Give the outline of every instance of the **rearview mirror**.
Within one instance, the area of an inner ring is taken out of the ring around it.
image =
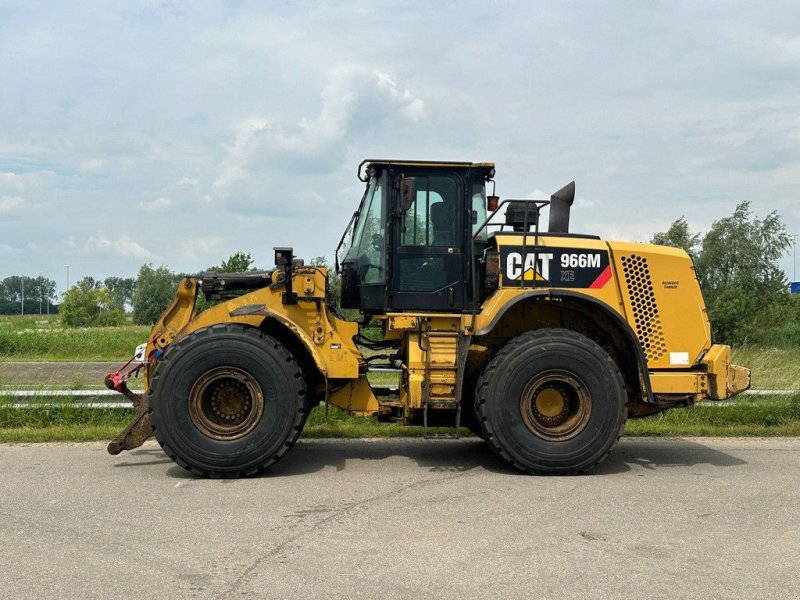
[[[416,199],[416,178],[412,177],[403,177],[401,184],[401,207],[403,212],[407,211],[412,205]]]

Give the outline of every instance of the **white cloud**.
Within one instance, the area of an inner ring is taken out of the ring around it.
[[[34,171],[21,173],[7,172],[0,172],[0,192],[5,192],[13,194],[19,194],[49,186],[55,183],[56,175],[53,171]]]
[[[0,196],[0,215],[9,215],[9,214],[22,212],[28,208],[28,204],[24,198],[17,196]]]
[[[320,93],[321,107],[316,117],[304,118],[293,124],[257,115],[243,120],[236,127],[232,143],[224,145],[224,157],[220,162],[213,188],[219,197],[240,201],[243,196],[257,196],[263,201],[266,177],[273,181],[283,173],[320,174],[329,173],[342,165],[341,149],[364,133],[391,123],[406,122],[415,123],[424,119],[426,114],[424,101],[409,90],[397,84],[389,75],[374,69],[351,65],[344,65],[333,69]]]
[[[19,249],[18,249],[6,244],[0,244],[0,256],[4,256],[9,257],[15,255],[19,253]]]
[[[219,167],[219,173],[213,187],[224,193],[239,181],[245,177],[245,168],[251,155],[257,147],[258,143],[257,134],[268,126],[268,122],[262,118],[251,118],[243,121],[237,126],[233,144],[224,146],[225,156]]]
[[[140,208],[146,211],[155,212],[165,210],[169,208],[172,204],[172,199],[168,197],[161,196],[149,201],[143,201],[139,203]]]
[[[177,182],[177,186],[188,189],[196,189],[200,187],[200,181],[197,179],[189,177],[183,177]]]
[[[155,258],[154,254],[135,241],[130,240],[125,237],[110,240],[104,237],[95,237],[93,236],[88,238],[82,247],[82,251],[87,253],[102,254],[108,253],[109,251],[121,256],[140,259],[150,259]]]
[[[101,159],[95,158],[93,159],[88,159],[81,162],[79,166],[79,171],[90,173],[94,173],[102,171],[105,165],[105,161]]]
[[[526,199],[537,200],[545,200],[549,199],[551,194],[543,191],[537,188],[527,194]]]
[[[597,200],[587,199],[582,197],[575,200],[574,207],[579,210],[597,208],[602,206],[602,202]]]
[[[179,245],[179,254],[182,259],[197,259],[198,263],[207,266],[221,260],[217,256],[223,246],[224,242],[222,238],[218,236],[204,237],[194,237],[180,240]]]

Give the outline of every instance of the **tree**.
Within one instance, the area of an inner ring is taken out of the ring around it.
[[[217,267],[213,267],[208,270],[216,270],[223,273],[239,273],[254,270],[251,268],[254,262],[249,252],[237,251],[224,261]]]
[[[673,222],[669,229],[653,236],[652,243],[683,248],[693,257],[716,339],[732,344],[766,339],[788,323],[796,328],[798,312],[790,300],[784,275],[777,262],[791,246],[791,239],[777,213],[773,212],[761,221],[751,213],[749,201],[737,205],[732,215],[714,222],[705,236],[691,233],[684,217]]]
[[[254,261],[249,252],[237,251],[219,264],[208,268],[207,271],[212,271],[222,273],[239,273],[257,269],[253,265]],[[217,302],[206,300],[205,296],[201,293],[198,297],[196,305],[196,311],[201,312],[213,306]]]
[[[22,303],[24,295],[24,314],[31,314],[38,313],[41,307],[41,312],[47,312],[48,306],[52,305],[56,297],[56,282],[39,275],[35,278],[21,275],[15,275],[3,279],[0,283],[0,314],[20,314],[22,310]]]
[[[732,215],[715,222],[703,239],[701,249],[696,261],[697,270],[715,332],[719,338],[732,343],[740,343],[759,335],[764,329],[781,325],[789,305],[789,297],[784,274],[777,262],[791,246],[791,238],[777,213],[773,212],[761,221],[751,213],[749,202],[741,202]]]
[[[136,282],[134,278],[107,277],[103,283],[104,287],[109,291],[112,306],[120,310],[124,311],[126,306],[132,303]]]
[[[656,233],[652,238],[651,243],[659,245],[669,246],[684,249],[690,256],[695,257],[701,240],[701,234],[691,232],[688,224],[684,216],[682,216],[672,223],[667,231]]]
[[[138,324],[153,324],[166,309],[175,295],[177,285],[172,274],[166,266],[162,266],[156,269],[146,263],[140,268],[135,284],[135,290],[132,300],[134,322]]]
[[[112,308],[110,292],[91,277],[85,277],[66,292],[60,308],[61,319],[63,324],[68,327],[112,326],[123,324],[125,315],[120,310]]]

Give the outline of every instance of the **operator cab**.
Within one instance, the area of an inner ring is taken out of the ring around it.
[[[485,235],[476,230],[487,220],[485,183],[494,177],[494,165],[490,163],[454,163],[370,160],[362,162],[359,168],[359,178],[367,184],[364,196],[344,234],[337,250],[337,268],[342,278],[341,307],[360,309],[366,314],[396,310],[458,312],[470,309],[479,299],[474,298],[470,267],[474,256],[481,256],[486,244]]]

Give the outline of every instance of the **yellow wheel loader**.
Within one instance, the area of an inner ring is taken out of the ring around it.
[[[710,325],[692,260],[682,249],[614,241],[569,232],[569,215],[574,196],[574,182],[553,194],[550,200],[502,200],[487,193],[487,184],[494,186],[495,166],[490,163],[367,160],[357,169],[366,189],[336,251],[337,292],[327,267],[305,265],[288,247],[275,248],[274,270],[242,273],[207,273],[181,281],[175,300],[158,321],[132,369],[109,375],[107,385],[131,398],[137,410],[134,420],[108,447],[112,454],[138,447],[152,433],[173,461],[200,476],[235,477],[257,474],[281,458],[299,437],[310,410],[324,402],[356,415],[423,426],[426,436],[469,428],[509,463],[532,474],[572,474],[589,470],[610,454],[628,419],[736,395],[749,387],[749,370],[732,364],[730,347],[712,343]],[[142,397],[127,389],[128,374],[143,369],[146,389]],[[367,376],[374,372],[395,373],[397,386],[373,385]],[[198,293],[218,302],[202,313],[194,310]],[[548,231],[539,231],[540,210],[549,204]],[[338,309],[359,309],[359,322],[343,319]],[[367,335],[378,322],[382,336]]]

